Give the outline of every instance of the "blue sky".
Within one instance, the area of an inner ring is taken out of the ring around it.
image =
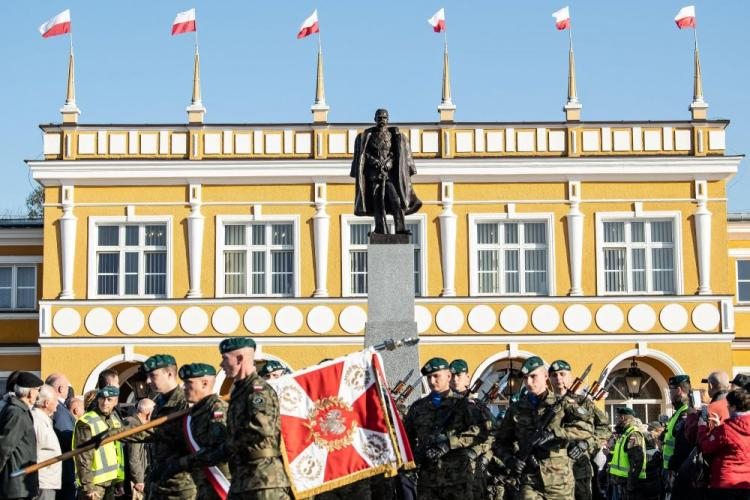
[[[441,6],[446,7],[453,93],[459,121],[512,121],[561,120],[566,91],[567,35],[555,30],[551,13],[567,4],[563,1],[457,0],[434,1],[254,0],[173,1],[131,0],[124,2],[10,0],[3,3],[3,28],[0,32],[0,92],[4,119],[0,123],[0,151],[4,182],[0,183],[0,214],[22,211],[25,197],[34,187],[23,160],[39,158],[43,149],[38,123],[58,122],[65,95],[67,37],[43,40],[36,30],[40,24],[65,8],[71,8],[76,54],[77,101],[82,111],[81,123],[184,123],[191,90],[192,35],[169,36],[175,12],[196,7],[200,37],[203,94],[207,122],[308,122],[313,95],[316,40],[294,38],[300,23],[315,7],[319,11],[325,59],[326,91],[331,121],[370,121],[376,107],[388,107],[393,121],[435,121],[440,95],[442,36],[432,33],[426,21]],[[672,19],[685,0],[581,1],[571,1],[579,92],[584,120],[661,120],[688,119],[692,90],[692,32],[677,29]],[[727,154],[750,152],[749,31],[746,26],[747,0],[696,1],[705,94],[710,118],[729,118]],[[750,210],[750,180],[744,162],[729,188],[730,210]]]

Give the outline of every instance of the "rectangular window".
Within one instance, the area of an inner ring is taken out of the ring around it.
[[[351,295],[367,295],[367,247],[370,233],[374,228],[374,222],[350,222],[349,227],[349,242],[348,246],[349,260],[349,291]],[[414,278],[415,296],[422,296],[422,270],[421,225],[420,221],[412,221],[406,220],[406,228],[411,231],[409,242],[414,245]],[[389,229],[393,230],[393,224],[389,222]]]
[[[36,286],[36,266],[8,265],[4,265],[0,267],[0,309],[12,309],[35,310],[37,301]]]
[[[293,296],[295,292],[295,278],[294,273],[295,247],[294,224],[290,222],[274,222],[272,223],[228,223],[224,225],[223,263],[224,295],[279,296]]]
[[[476,230],[477,293],[487,295],[511,294],[544,295],[549,294],[548,271],[548,229],[547,222],[493,221],[491,222],[477,222]]]
[[[96,278],[97,296],[142,296],[165,297],[167,292],[167,224],[151,223],[103,224],[96,225]]]
[[[675,265],[674,222],[670,220],[647,219],[622,221],[614,220],[604,221],[602,225],[601,252],[603,267],[604,289],[605,293],[658,293],[671,294],[675,293]]]
[[[750,260],[737,260],[737,286],[738,302],[750,302]]]

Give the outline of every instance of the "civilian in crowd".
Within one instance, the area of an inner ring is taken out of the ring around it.
[[[728,404],[730,417],[722,422],[717,414],[709,415],[708,421],[701,419],[699,423],[698,441],[700,449],[709,460],[711,469],[708,493],[710,499],[740,499],[745,500],[750,499],[750,434],[750,393],[742,389],[736,389],[728,394],[726,399]],[[709,423],[713,423],[713,427],[709,427]]]
[[[664,431],[664,424],[657,420],[650,422],[647,426],[647,433],[646,437],[647,445],[650,444],[652,447],[652,449],[661,450],[661,437]]]
[[[726,397],[730,389],[730,382],[728,374],[723,371],[715,371],[709,374],[707,378],[702,379],[702,383],[707,384],[707,393],[711,399],[704,412],[709,416],[713,414],[718,415],[719,421],[723,421],[729,417],[728,407]],[[697,443],[698,423],[702,410],[698,408],[693,407],[688,409],[688,416],[686,422],[686,437],[694,447]],[[712,419],[708,423],[709,428],[713,427]]]
[[[145,494],[146,472],[149,466],[148,455],[148,444],[140,442],[125,443],[126,465],[126,477],[130,479],[133,500],[142,500]],[[155,404],[153,400],[145,398],[138,402],[135,415],[126,419],[126,425],[131,423],[136,426],[150,421]]]
[[[9,398],[13,394],[13,389],[19,373],[21,373],[18,371],[11,372],[6,380],[5,392],[0,400],[0,413],[6,404]]]
[[[47,377],[46,384],[52,386],[54,390],[59,403],[52,419],[62,452],[70,452],[74,426],[77,418],[72,413],[66,406],[69,394],[70,384],[66,376],[61,373],[53,373]],[[59,500],[75,500],[77,493],[75,485],[75,473],[73,459],[67,459],[62,464],[62,486],[56,497]]]
[[[61,446],[54,428],[52,418],[59,405],[56,391],[51,385],[43,385],[40,389],[32,410],[32,414],[37,446],[37,461],[40,462],[61,454]],[[62,463],[59,462],[41,469],[38,473],[39,490],[35,500],[55,500],[57,491],[61,489],[62,479]]]
[[[119,387],[120,385],[118,372],[112,369],[105,369],[99,374],[97,384],[97,389],[101,389],[108,386],[115,387]]]
[[[746,386],[750,385],[750,375],[742,374],[737,374],[730,383],[732,389],[743,388],[747,388]]]
[[[38,493],[38,477],[36,473],[11,477],[12,472],[37,462],[37,446],[31,409],[39,393],[39,389],[43,384],[42,380],[30,372],[19,372],[14,384],[14,394],[10,395],[5,406],[0,414],[0,498],[11,499],[33,498]]]
[[[68,400],[66,405],[68,409],[76,420],[81,417],[84,413],[84,402],[82,398],[78,397],[75,397]]]

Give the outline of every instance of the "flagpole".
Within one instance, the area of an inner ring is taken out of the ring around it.
[[[195,54],[198,54],[199,50],[198,39],[198,34],[197,25],[196,28],[194,32],[194,38],[195,50]]]

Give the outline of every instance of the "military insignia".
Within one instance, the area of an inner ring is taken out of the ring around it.
[[[214,419],[219,419],[223,417],[224,416],[224,412],[222,411],[214,411],[212,417]]]
[[[386,464],[388,461],[389,449],[388,444],[383,436],[374,434],[370,434],[363,447],[364,454],[373,465],[379,465]]]
[[[301,477],[309,481],[313,481],[319,477],[322,473],[323,465],[320,460],[313,456],[309,456],[297,462],[295,469],[296,476]]]
[[[293,413],[295,410],[302,402],[305,397],[303,393],[299,387],[295,385],[286,385],[281,390],[278,396],[280,407],[282,412]]]
[[[265,400],[264,399],[262,396],[257,396],[253,398],[252,402],[254,405],[258,405],[263,404]]]
[[[370,376],[369,371],[365,370],[363,366],[359,365],[350,365],[342,376],[345,383],[356,391],[363,391],[370,382],[369,378]]]
[[[254,385],[253,388],[255,393],[259,392],[262,392],[264,390],[264,386]]]
[[[352,407],[338,397],[327,397],[316,401],[310,413],[308,426],[316,444],[330,451],[335,451],[349,446],[352,442],[358,427]]]
[[[579,406],[576,411],[581,415],[584,416],[588,414],[588,411],[583,407]]]

